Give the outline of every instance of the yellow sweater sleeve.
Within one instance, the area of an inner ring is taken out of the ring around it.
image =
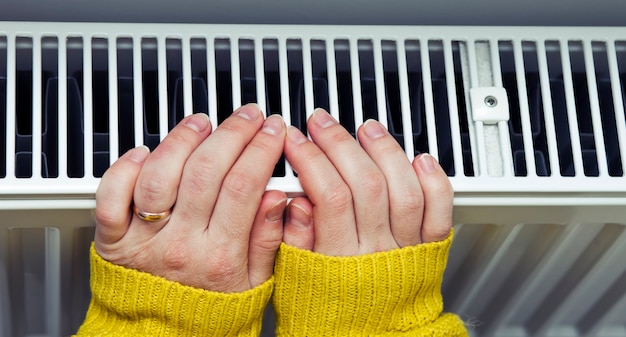
[[[443,302],[440,288],[452,239],[452,233],[446,240],[383,252],[353,257],[331,257],[292,247],[284,244],[280,247],[275,268],[275,285],[273,304],[276,315],[276,331],[278,336],[468,336],[463,323],[456,315],[443,313]]]
[[[162,336],[166,335],[177,336],[258,336],[261,329],[263,311],[270,298],[274,284],[273,278],[253,289],[244,292],[226,294],[194,288],[143,272],[115,265],[105,260],[98,255],[92,245],[90,254],[91,264],[91,281],[92,299],[84,322],[77,333],[78,336]]]

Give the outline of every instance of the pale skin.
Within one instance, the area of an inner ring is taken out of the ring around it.
[[[294,127],[286,127],[280,115],[264,118],[257,105],[249,104],[240,108],[214,130],[205,114],[188,116],[176,126],[151,154],[144,146],[127,151],[105,174],[97,191],[95,248],[103,258],[115,264],[143,271],[191,286],[218,292],[241,292],[258,286],[272,277],[275,254],[281,242],[304,249],[332,256],[354,256],[446,239],[451,229],[453,192],[445,173],[432,156],[423,154],[409,161],[402,149],[380,123],[369,120],[357,130],[358,142],[323,109],[316,110],[306,125],[311,141]],[[283,191],[266,191],[267,184],[282,152],[297,173],[306,196],[289,200]],[[131,210],[132,201],[141,211],[160,212],[173,207],[171,217],[157,222],[147,222],[136,217]]]

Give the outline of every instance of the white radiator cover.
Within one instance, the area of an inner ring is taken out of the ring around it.
[[[269,113],[281,113],[287,122],[299,127],[316,106],[325,107],[351,131],[369,117],[382,121],[402,144],[409,158],[425,150],[440,159],[455,189],[455,224],[457,231],[444,284],[445,307],[475,325],[471,330],[473,336],[626,336],[626,177],[626,117],[625,112],[626,28],[351,26],[125,24],[0,22],[0,219],[0,336],[54,336],[71,334],[81,321],[89,298],[87,249],[93,232],[93,196],[102,172],[126,149],[145,143],[153,148],[182,116],[205,111],[216,125],[240,104],[256,101]],[[288,164],[279,163],[268,188],[285,190],[294,196],[302,191]]]

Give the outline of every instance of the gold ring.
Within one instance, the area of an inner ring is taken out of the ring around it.
[[[133,210],[135,215],[142,220],[150,222],[154,222],[167,219],[170,217],[171,213],[171,209],[163,212],[159,212],[157,213],[142,211],[138,209],[136,205],[133,205]]]

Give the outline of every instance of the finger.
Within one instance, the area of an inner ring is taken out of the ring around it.
[[[118,241],[125,235],[129,225],[131,215],[129,207],[132,201],[134,186],[142,166],[149,154],[149,148],[142,146],[130,150],[117,160],[105,173],[101,179],[100,184],[96,193],[96,206],[95,213],[96,229],[95,240],[97,247],[101,244],[112,244]]]
[[[443,240],[449,235],[452,224],[453,190],[448,178],[446,174],[438,163],[435,158],[428,154],[422,154],[414,159],[413,166],[418,177],[423,191],[425,205],[421,231],[422,241],[425,243],[439,241]]]
[[[134,204],[139,210],[156,213],[169,210],[175,203],[177,196],[177,191],[185,163],[190,155],[197,147],[211,132],[210,122],[207,114],[195,114],[186,118],[174,128],[156,148],[146,161],[139,175],[134,194]]]
[[[283,237],[283,242],[294,247],[311,251],[314,249],[315,237],[313,220],[312,216],[313,212],[313,205],[306,197],[295,197],[289,204],[287,208]]]
[[[297,174],[304,191],[313,205],[313,213],[315,236],[314,251],[324,254],[337,256],[358,254],[358,238],[351,193],[349,188],[330,161],[317,145],[311,142],[296,127],[289,127],[284,151],[285,156]]]
[[[395,240],[399,247],[414,245],[421,243],[421,220],[423,216],[423,193],[418,178],[409,161],[404,151],[396,141],[378,121],[368,120],[358,131],[358,135],[361,145],[380,169],[385,177],[388,188],[391,231]]]
[[[250,239],[248,257],[248,269],[251,288],[258,286],[269,279],[273,273],[273,268],[277,250],[282,240],[283,234],[283,215],[287,202],[287,197],[284,192],[276,191],[266,191],[263,197],[255,218],[250,235]]]
[[[212,241],[218,245],[226,242],[237,251],[247,251],[251,227],[270,178],[283,150],[285,131],[285,125],[280,115],[273,115],[266,119],[261,130],[253,138],[243,151],[223,180],[208,229],[208,234]]]
[[[204,140],[191,155],[185,164],[178,190],[178,196],[172,219],[187,226],[192,226],[200,225],[206,228],[224,178],[244,149],[260,128],[263,123],[262,115],[256,104],[248,104],[238,109],[218,127],[214,130],[210,137]]]
[[[354,200],[354,208],[359,241],[364,253],[388,250],[397,247],[390,229],[389,219],[388,190],[384,175],[352,136],[323,109],[317,109],[307,123],[308,130],[313,140],[330,160],[350,189]]]

